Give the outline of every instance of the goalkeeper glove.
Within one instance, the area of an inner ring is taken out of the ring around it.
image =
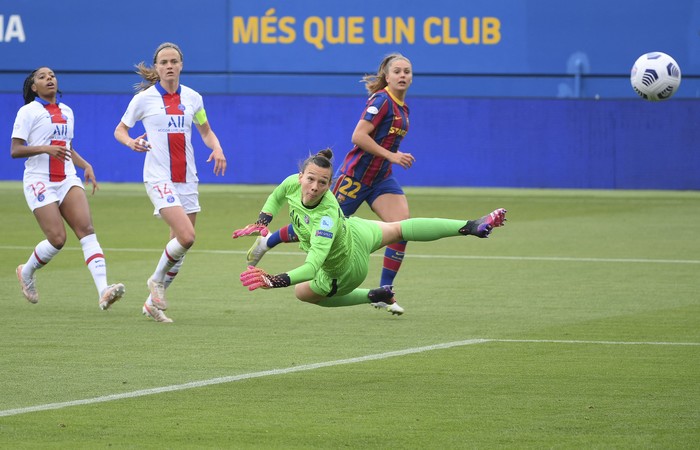
[[[241,283],[251,291],[260,288],[266,289],[287,287],[291,285],[291,281],[288,274],[284,273],[277,275],[271,275],[267,273],[262,269],[252,266],[248,266],[247,270],[243,272],[240,276]]]
[[[253,224],[248,225],[242,229],[235,230],[233,233],[232,238],[237,238],[243,236],[252,235],[258,233],[264,237],[268,235],[269,231],[267,225],[272,221],[273,217],[272,215],[267,213],[261,212],[257,221]]]

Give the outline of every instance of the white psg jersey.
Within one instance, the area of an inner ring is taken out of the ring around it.
[[[74,117],[72,109],[63,103],[51,104],[38,97],[33,101],[21,107],[17,114],[12,133],[12,137],[24,140],[28,146],[53,145],[58,145],[70,148],[74,133]],[[44,153],[26,158],[24,176],[41,181],[61,182],[68,176],[76,175],[76,170],[72,160],[62,161]]]
[[[158,183],[168,179],[174,182],[198,182],[193,149],[191,139],[193,116],[204,107],[201,95],[186,86],[180,85],[176,93],[170,94],[158,83],[133,96],[121,121],[131,129],[139,120],[143,123],[151,149],[146,154],[143,173],[144,182]]]

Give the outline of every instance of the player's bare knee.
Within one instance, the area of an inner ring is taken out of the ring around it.
[[[319,302],[323,297],[320,297],[311,290],[307,283],[302,283],[295,286],[295,295],[298,300],[309,303],[315,304]]]
[[[65,244],[66,240],[66,235],[64,234],[55,234],[53,235],[47,236],[47,237],[48,242],[55,248],[61,250]]]
[[[188,249],[192,247],[194,245],[195,241],[195,237],[194,233],[190,234],[187,234],[183,236],[177,236],[177,239],[180,244],[184,247]]]
[[[95,234],[94,226],[91,224],[88,225],[74,228],[74,231],[79,240],[85,237],[90,235]]]

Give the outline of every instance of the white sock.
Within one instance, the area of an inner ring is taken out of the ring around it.
[[[188,249],[184,247],[178,242],[176,238],[174,238],[168,242],[152,277],[155,281],[164,282],[167,274],[185,255]]]
[[[95,234],[91,234],[84,237],[80,240],[86,264],[91,273],[99,295],[101,295],[103,291],[107,286],[107,274],[105,257]]]
[[[33,275],[35,271],[43,267],[55,257],[60,251],[60,250],[51,245],[48,240],[44,240],[38,243],[33,252],[23,267],[22,274],[23,278],[30,279]]]
[[[186,254],[167,272],[164,280],[164,284],[165,290],[171,285],[178,273],[184,261]],[[146,302],[149,306],[153,306],[152,300],[150,294],[149,295]]]
[[[166,289],[170,286],[179,272],[182,265],[184,261],[186,255],[183,255],[180,259],[171,269],[167,271],[164,280],[164,285]]]

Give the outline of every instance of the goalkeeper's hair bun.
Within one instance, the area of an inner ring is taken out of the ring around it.
[[[330,148],[326,148],[321,150],[316,154],[322,156],[331,161],[333,157],[333,153],[331,149]]]
[[[307,158],[301,163],[299,168],[302,173],[304,172],[308,165],[312,163],[322,168],[330,168],[332,171],[332,162],[333,154],[331,148],[326,148],[321,150],[314,155],[312,155]]]

